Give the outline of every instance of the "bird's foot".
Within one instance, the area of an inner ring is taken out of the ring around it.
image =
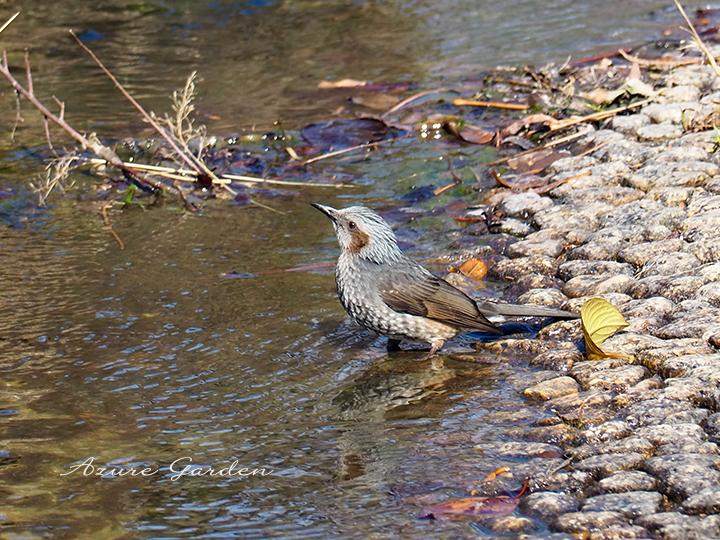
[[[437,341],[432,343],[429,351],[428,354],[423,357],[423,360],[428,360],[433,358],[437,353],[444,345],[445,341],[441,340],[442,341]]]

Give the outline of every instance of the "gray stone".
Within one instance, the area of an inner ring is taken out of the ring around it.
[[[619,132],[636,137],[638,129],[650,123],[650,118],[646,115],[641,113],[628,115],[615,116],[612,121],[612,127]]]
[[[635,469],[645,462],[645,456],[635,452],[624,454],[603,454],[590,457],[579,462],[574,465],[575,469],[605,476],[621,471],[631,469]]]
[[[558,266],[555,259],[547,256],[540,255],[536,255],[531,257],[520,257],[513,259],[503,259],[495,263],[490,269],[490,274],[501,279],[508,280],[513,280],[525,275],[537,273],[543,275],[555,275]]]
[[[622,513],[618,512],[603,511],[601,512],[574,512],[566,513],[557,518],[555,525],[558,529],[565,532],[580,533],[602,530],[615,525],[624,525],[628,524],[628,520]]]
[[[547,521],[555,518],[556,516],[577,510],[578,506],[578,501],[573,497],[567,493],[547,491],[538,491],[524,497],[521,502],[521,506],[525,512],[532,515],[536,515]]]
[[[658,482],[653,476],[641,471],[623,471],[612,475],[599,481],[599,486],[603,491],[611,493],[620,493],[638,491],[652,491],[657,489]]]
[[[682,133],[682,129],[680,126],[667,122],[668,123],[646,125],[638,128],[637,133],[638,138],[645,141],[656,142],[671,140],[679,137]]]
[[[716,514],[720,513],[720,486],[717,485],[705,488],[691,496],[682,503],[682,507],[687,513],[694,514]]]
[[[499,222],[499,230],[503,233],[518,237],[523,237],[529,234],[532,230],[529,224],[516,218],[505,218]]]
[[[503,200],[501,204],[501,208],[508,216],[515,217],[523,217],[527,215],[532,215],[540,211],[545,210],[553,206],[553,201],[548,197],[544,197],[534,192],[512,193],[511,191]]]
[[[624,493],[613,493],[600,495],[588,498],[584,503],[582,507],[582,512],[600,512],[604,511],[619,512],[628,517],[634,518],[641,515],[645,515],[655,513],[660,509],[663,497],[660,493],[649,491],[632,491]]]
[[[519,303],[524,304],[532,304],[559,307],[568,299],[559,289],[553,288],[540,288],[538,289],[531,289],[518,298]]]

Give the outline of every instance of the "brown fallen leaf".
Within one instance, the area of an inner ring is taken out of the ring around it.
[[[448,120],[443,125],[444,129],[449,133],[461,140],[473,144],[487,144],[493,141],[495,133],[473,125],[462,123],[452,120]]]
[[[557,160],[568,156],[568,153],[556,151],[550,148],[546,148],[534,152],[514,157],[507,161],[507,165],[512,169],[518,172],[531,172],[536,173],[540,172]]]
[[[522,488],[518,494],[513,496],[479,497],[471,497],[451,500],[428,507],[421,516],[422,519],[432,519],[453,518],[506,515],[511,513],[515,510],[519,503],[521,498],[527,490],[529,484],[529,480],[525,480]]]
[[[458,269],[460,273],[476,281],[482,281],[486,276],[488,272],[488,268],[486,263],[477,259],[469,259],[462,264]]]
[[[544,114],[532,114],[516,121],[505,127],[501,132],[503,137],[515,135],[522,130],[527,128],[532,125],[537,124],[545,124],[549,125],[557,120],[551,116]]]
[[[323,89],[353,88],[362,87],[367,85],[367,81],[361,81],[347,78],[335,81],[322,81],[318,84],[318,88]]]

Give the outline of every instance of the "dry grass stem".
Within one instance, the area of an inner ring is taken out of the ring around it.
[[[679,0],[674,0],[675,5],[688,26],[688,30],[689,30],[697,47],[701,50],[708,62],[712,67],[716,74],[716,75],[720,77],[720,69],[713,55],[705,44],[692,23]]]

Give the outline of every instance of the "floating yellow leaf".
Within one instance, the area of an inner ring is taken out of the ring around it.
[[[488,273],[488,269],[487,264],[480,260],[476,259],[469,259],[462,264],[458,269],[460,273],[476,281],[482,281]]]
[[[581,310],[581,319],[588,359],[595,360],[610,357],[617,357],[618,355],[603,351],[600,346],[606,339],[614,334],[629,325],[619,311],[611,304],[605,300],[600,298],[592,298],[585,303]]]

